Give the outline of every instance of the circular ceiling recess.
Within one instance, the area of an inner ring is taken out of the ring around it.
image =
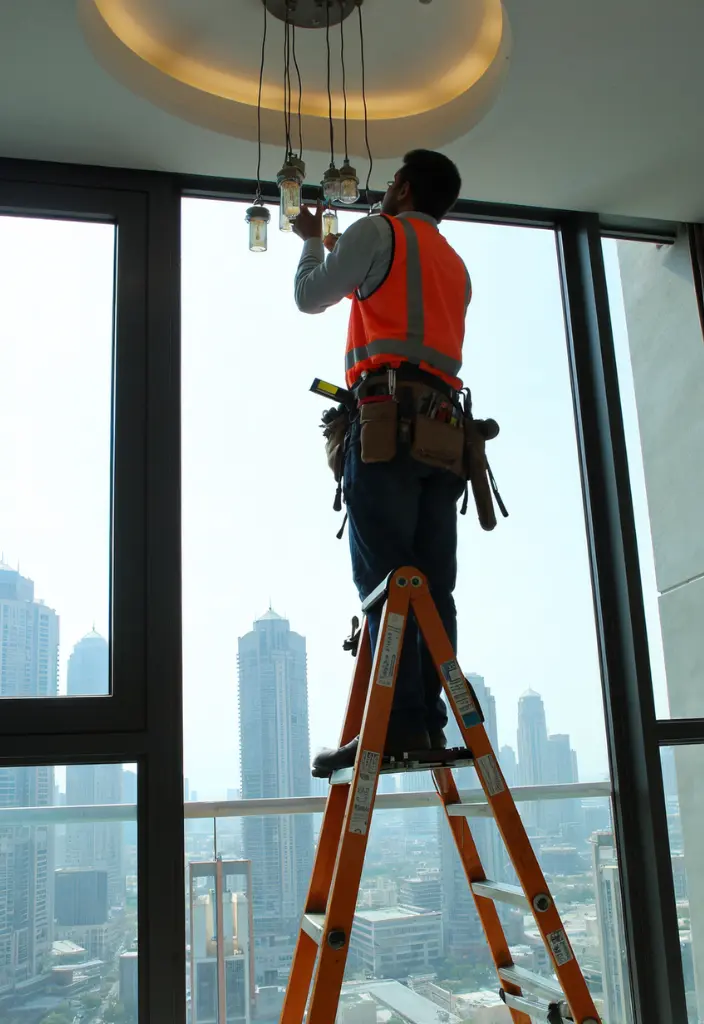
[[[362,157],[365,152],[358,8],[363,13],[365,74],[371,150],[376,157],[398,157],[410,148],[443,146],[468,133],[496,101],[508,70],[511,47],[510,27],[501,0],[362,0],[334,0],[329,9],[332,107],[336,140],[342,140],[344,106],[340,53],[344,45],[346,77],[349,154]],[[265,14],[267,25],[265,64],[262,84],[261,141],[283,147],[285,23],[286,0],[78,0],[79,15],[90,47],[101,65],[131,90],[165,110],[188,121],[235,138],[256,141],[260,65]],[[296,0],[288,19],[301,18],[295,35],[296,57],[302,80],[301,125],[305,151],[329,149],[326,26],[325,0]],[[291,67],[293,117],[298,111],[298,80]],[[322,17],[321,27],[304,27]]]

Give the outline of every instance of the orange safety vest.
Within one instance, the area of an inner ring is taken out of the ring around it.
[[[383,366],[396,368],[404,362],[415,364],[423,370],[436,375],[456,389],[463,387],[458,375],[461,367],[467,303],[471,295],[470,279],[463,261],[433,224],[418,218],[387,217],[393,231],[394,248],[389,272],[380,286],[365,299],[353,293],[346,350],[346,382],[351,388],[363,373]]]

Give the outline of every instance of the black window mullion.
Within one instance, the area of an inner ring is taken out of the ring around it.
[[[557,234],[574,399],[605,706],[606,725],[614,793],[614,814],[632,991],[638,1024],[679,1024],[687,1019],[685,992],[658,743],[646,627],[630,483],[599,221],[594,215],[577,215],[563,220]]]

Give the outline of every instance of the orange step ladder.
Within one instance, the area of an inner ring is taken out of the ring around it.
[[[431,769],[501,983],[500,994],[516,1024],[575,1022],[579,1024],[602,1024],[483,724],[482,713],[470,684],[464,677],[431,596],[425,577],[415,568],[403,567],[391,574],[364,603],[364,612],[384,601],[377,648],[372,667],[367,620],[362,631],[340,744],[361,736],[354,768],[333,773],[317,848],[313,872],[279,1024],[331,1024],[335,1022],[380,771]],[[407,616],[412,611],[441,678],[449,704],[455,715],[468,750],[403,755],[397,762],[383,754]],[[448,761],[458,766],[473,763],[518,877],[520,887],[487,879],[465,815]],[[557,982],[513,964],[495,902],[517,905],[532,913],[550,957]]]

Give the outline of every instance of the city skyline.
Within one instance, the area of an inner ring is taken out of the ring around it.
[[[33,998],[44,1000],[47,1010],[64,1005],[67,994],[85,995],[86,988],[97,984],[123,950],[120,923],[126,912],[126,875],[136,859],[129,851],[129,834],[121,822],[93,822],[86,818],[61,824],[0,824],[0,992],[0,1014],[22,1008]],[[34,582],[4,562],[0,562],[0,698],[56,696],[58,685],[60,622],[57,612],[36,596]],[[74,764],[66,766],[34,766],[0,767],[0,808],[49,807],[56,804],[86,806],[122,803],[127,772],[122,764]],[[68,658],[68,693],[74,695],[109,693],[109,651],[107,641],[93,630],[73,647]],[[136,918],[124,928],[134,940]],[[107,1008],[108,997],[95,999],[92,1005]],[[123,1024],[133,1024],[135,1009],[133,1005]],[[111,989],[114,1003],[120,988]],[[64,789],[55,783],[60,776]]]
[[[67,674],[66,692],[68,696],[96,696],[107,695],[109,691],[109,644],[106,638],[96,630],[94,623],[74,644],[66,660]],[[498,755],[505,749],[510,749],[516,756],[519,752],[520,712],[518,729],[512,743],[510,735],[505,730],[500,737],[499,726],[502,717],[497,714],[496,695],[485,684],[484,676],[477,672],[464,670],[466,677],[472,682],[480,679],[480,691],[486,689],[488,700],[479,698],[485,715],[488,734]],[[202,787],[197,781],[197,777],[183,772],[190,781],[191,786],[201,793],[201,799],[220,799],[224,790],[237,787],[242,792],[241,774],[237,776],[236,787],[229,785],[233,780],[226,780],[215,790],[208,786]],[[30,585],[34,594],[35,581],[22,576],[20,570],[0,559],[0,570],[18,575],[25,585]],[[449,725],[449,745],[461,745],[455,720],[450,718]],[[288,622],[288,618],[275,612],[271,600],[268,610],[255,621],[263,621],[268,616]],[[38,605],[46,613],[56,616],[58,632],[59,612],[55,609],[49,608],[38,598]],[[551,781],[549,770],[536,772],[535,766],[529,777],[540,776],[543,782]],[[570,734],[548,732],[551,739]],[[528,692],[542,699],[540,694],[529,687]],[[57,631],[57,653],[60,648]],[[502,769],[506,772],[506,767],[501,759]],[[580,751],[573,751],[578,759]],[[538,784],[531,781],[520,784]],[[516,785],[509,780],[509,785]]]
[[[306,638],[292,631],[289,621],[270,608],[238,642],[238,684],[241,707],[242,795],[244,799],[271,796],[304,796],[313,791],[309,768]],[[471,898],[444,821],[436,812],[437,869],[422,868],[418,877],[401,876],[397,883],[398,902],[383,911],[360,909],[351,962],[400,971],[411,955],[428,970],[444,956],[484,964],[487,951]],[[58,938],[78,941],[94,959],[110,956],[110,907],[124,905],[123,827],[113,823],[67,824],[60,856],[55,851],[54,836],[47,833],[44,856],[36,842],[36,875],[45,879],[45,893],[32,913],[31,928],[49,944]],[[235,931],[252,951],[258,984],[285,984],[300,910],[313,857],[312,817],[281,815],[269,818],[243,818],[240,836],[252,872],[253,936],[249,930],[248,895],[228,895],[238,922]],[[579,864],[579,844],[588,839],[608,856],[593,855],[593,873],[600,932],[600,955],[611,980],[604,997],[616,1024],[629,1024],[623,951],[623,925],[618,902],[618,871],[611,832],[592,833],[578,800],[538,804],[550,812],[578,806],[571,819],[555,812],[527,821],[545,863]],[[566,733],[549,734],[543,699],[532,689],[521,694],[514,770],[523,784],[576,782],[576,757]],[[47,660],[55,665],[59,639],[58,616],[34,599],[33,582],[4,567],[0,575],[0,615],[9,622],[9,601],[25,609],[20,621],[41,624],[37,632],[55,646],[31,661],[38,677],[44,679]],[[130,772],[121,765],[76,765],[67,767],[65,803],[100,804],[121,802]],[[108,693],[109,642],[93,629],[74,645],[68,659],[68,692],[73,695]],[[500,880],[512,880],[491,821],[473,820],[472,831],[488,874]],[[246,955],[236,945],[228,961],[228,1005],[247,1007],[252,1000],[246,979]],[[489,739],[497,747],[501,707],[483,677],[473,673],[468,676],[483,709]],[[205,1007],[214,996],[211,955],[203,946],[200,997]],[[504,921],[517,946],[529,939],[517,915]],[[409,777],[384,776],[388,791],[408,789]],[[457,771],[459,787],[479,785],[471,768]],[[6,663],[3,682],[14,688],[21,673]],[[213,894],[199,896],[198,913],[207,915]],[[461,742],[456,723],[451,719],[447,732],[450,744]],[[55,883],[58,902],[54,925],[48,924]],[[428,835],[429,818],[416,817],[417,832]],[[4,769],[21,780],[38,770]],[[410,953],[393,938],[397,932],[407,937]],[[504,745],[500,754],[511,763],[514,748]],[[33,653],[33,635],[30,627],[25,651]],[[53,802],[47,775],[44,802]],[[428,780],[416,774],[415,783],[425,789]],[[23,799],[43,800],[25,789]],[[543,966],[532,953],[532,967]],[[39,979],[39,960],[32,968]]]

